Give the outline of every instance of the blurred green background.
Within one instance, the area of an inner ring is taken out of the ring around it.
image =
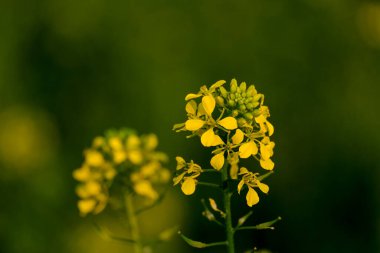
[[[373,1],[336,0],[244,1],[107,1],[103,0],[35,1],[0,1],[0,193],[3,198],[0,205],[0,252],[9,253],[74,252],[131,252],[127,245],[102,240],[94,230],[90,220],[79,217],[76,207],[75,184],[70,173],[82,163],[82,152],[94,136],[101,134],[108,128],[126,126],[138,129],[140,133],[156,132],[160,140],[160,148],[171,156],[171,168],[175,167],[174,158],[177,154],[207,165],[208,152],[201,154],[199,139],[188,140],[171,130],[172,124],[185,121],[184,96],[190,92],[196,92],[203,83],[209,85],[218,80],[235,78],[255,84],[258,90],[265,95],[275,129],[275,174],[268,181],[272,191],[255,206],[252,224],[283,216],[275,231],[243,232],[237,236],[239,252],[254,246],[270,249],[274,252],[380,252],[380,172],[379,168],[380,136],[379,103],[380,81],[380,3]],[[145,215],[142,223],[146,231],[156,231],[178,224],[185,233],[195,239],[210,242],[223,236],[223,231],[203,219],[199,199],[214,193],[200,188],[194,196],[182,196],[178,187],[170,191],[162,206]],[[156,252],[198,253],[175,236],[172,245],[161,245]],[[98,217],[100,223],[121,231],[119,216],[110,214]],[[244,198],[236,198],[236,215],[246,213]],[[202,252],[224,252],[221,247]]]

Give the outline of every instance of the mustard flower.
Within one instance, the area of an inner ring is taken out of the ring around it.
[[[162,164],[167,161],[166,155],[160,152],[154,151],[158,144],[157,137],[153,134],[138,136],[132,130],[108,131],[105,136],[96,137],[93,141],[92,146],[84,152],[85,159],[83,165],[78,169],[73,172],[73,176],[79,183],[76,191],[79,198],[78,205],[80,213],[84,216],[90,213],[96,214],[101,212],[106,207],[109,197],[109,193],[115,179],[119,177],[124,187],[144,198],[150,200],[155,200],[160,196],[157,187],[166,183],[170,180],[170,173],[168,169],[164,168]]]
[[[264,193],[268,193],[269,191],[269,187],[258,179],[258,173],[254,173],[247,170],[249,169],[242,167],[240,169],[239,175],[242,175],[242,179],[240,181],[238,185],[238,193],[240,194],[242,188],[245,184],[248,188],[248,191],[246,195],[246,197],[247,205],[251,207],[259,202],[259,197],[257,193],[254,189],[254,188],[258,188]]]
[[[196,178],[200,176],[202,172],[202,168],[197,164],[195,164],[192,160],[188,163],[181,157],[177,156],[176,159],[177,163],[177,167],[176,169],[180,174],[174,178],[173,177],[173,181],[174,185],[181,183],[181,188],[182,192],[186,195],[190,195],[194,193],[196,189],[197,180]]]

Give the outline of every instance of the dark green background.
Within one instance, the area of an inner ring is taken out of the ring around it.
[[[259,205],[255,206],[251,224],[282,216],[274,231],[243,232],[237,236],[239,251],[255,246],[278,252],[380,252],[380,176],[378,155],[380,150],[379,120],[380,64],[380,4],[376,2],[347,0],[243,1],[108,1],[103,0],[63,1],[0,1],[0,193],[2,197],[0,208],[0,252],[14,253],[69,252],[130,252],[130,248],[119,243],[103,241],[93,230],[90,220],[80,218],[76,209],[75,184],[70,173],[82,163],[82,150],[89,145],[92,138],[110,127],[132,127],[143,133],[156,132],[160,139],[160,148],[171,156],[171,168],[175,167],[174,158],[177,154],[207,165],[208,151],[200,154],[200,141],[171,131],[172,124],[185,121],[184,96],[190,92],[196,92],[203,83],[209,85],[218,80],[235,78],[255,84],[258,90],[265,95],[275,129],[275,174],[267,181],[271,188],[270,195],[262,197]],[[158,230],[178,224],[186,234],[197,240],[207,241],[220,240],[223,234],[217,226],[209,225],[201,216],[200,198],[215,194],[202,189],[189,198],[182,195],[178,187],[172,189],[164,205],[145,216],[144,227]],[[172,246],[162,245],[159,252],[196,252],[175,236]],[[98,217],[103,224],[119,226],[121,217],[111,215]],[[246,212],[244,198],[236,198],[237,215]],[[224,252],[221,247],[202,252]]]

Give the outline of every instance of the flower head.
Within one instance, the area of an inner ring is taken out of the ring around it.
[[[229,171],[231,179],[237,179],[244,174],[238,173],[240,159],[255,158],[263,169],[268,170],[273,170],[274,164],[272,160],[274,144],[270,139],[274,132],[274,126],[267,120],[270,116],[268,107],[264,105],[264,95],[257,92],[254,85],[247,85],[244,81],[239,85],[234,78],[230,83],[229,87],[224,86],[226,82],[222,80],[215,83],[208,88],[207,86],[202,86],[198,93],[190,93],[185,98],[186,104],[185,108],[187,115],[187,120],[183,123],[174,125],[173,130],[190,132],[189,137],[199,136],[201,144],[205,147],[212,148],[212,156],[210,160],[210,166],[219,172],[227,163],[229,166]],[[196,181],[194,177],[187,177],[189,178],[185,185],[191,190],[195,189]],[[252,200],[257,199],[253,187],[249,187],[249,196]],[[253,203],[256,201],[249,201],[249,206]],[[181,173],[177,178],[185,174]]]
[[[125,188],[147,199],[153,200],[158,198],[158,194],[157,187],[170,181],[170,174],[169,170],[163,167],[162,163],[166,162],[167,158],[165,154],[155,151],[158,142],[157,138],[154,134],[138,136],[134,131],[128,130],[113,131],[108,132],[103,136],[95,138],[90,148],[85,150],[84,154],[85,158],[82,166],[73,172],[73,176],[79,183],[77,190],[77,194],[80,198],[78,205],[81,214],[84,215],[91,213],[97,214],[103,210],[107,204],[109,197],[109,193],[114,181],[118,178]]]

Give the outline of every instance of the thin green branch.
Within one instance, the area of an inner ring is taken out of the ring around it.
[[[213,183],[203,182],[199,182],[196,184],[209,187],[221,189],[220,185]]]
[[[232,224],[231,200],[232,194],[229,189],[228,184],[223,191],[223,195],[225,211],[226,217],[225,216],[226,224],[226,230],[227,243],[228,253],[235,253],[234,238],[234,230]],[[222,169],[222,182],[228,182],[228,167],[227,163],[225,163]]]

